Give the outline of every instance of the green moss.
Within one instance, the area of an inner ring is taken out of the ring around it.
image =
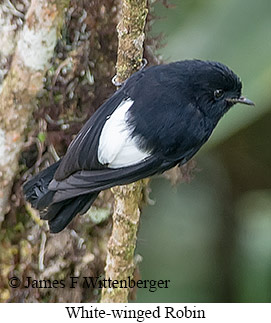
[[[46,133],[42,132],[39,132],[37,138],[38,136],[39,141],[42,143],[44,143],[46,139]]]
[[[91,207],[91,208],[87,213],[91,220],[94,224],[98,224],[106,220],[110,215],[110,208],[99,208]]]

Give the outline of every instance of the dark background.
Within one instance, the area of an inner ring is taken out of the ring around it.
[[[144,208],[138,242],[137,252],[143,256],[143,261],[140,266],[142,279],[171,279],[170,288],[151,293],[146,290],[138,290],[138,302],[271,302],[271,130],[271,21],[270,17],[271,1],[235,0],[224,1],[210,0],[176,0],[169,2],[176,5],[169,10],[157,3],[154,13],[160,17],[153,26],[153,33],[157,34],[161,32],[165,34],[164,42],[166,46],[160,50],[166,62],[194,58],[221,61],[230,67],[241,77],[243,84],[243,94],[256,103],[256,108],[237,105],[222,119],[210,140],[196,156],[197,165],[190,183],[182,183],[175,187],[163,178],[157,178],[152,180],[150,197],[156,201],[155,205]]]

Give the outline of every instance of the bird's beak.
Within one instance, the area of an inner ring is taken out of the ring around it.
[[[235,104],[236,103],[247,104],[245,105],[255,106],[254,102],[250,100],[243,96],[242,96],[238,98],[231,98],[226,100]]]

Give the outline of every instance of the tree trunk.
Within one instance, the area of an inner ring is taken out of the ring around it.
[[[134,256],[134,252],[136,245],[137,233],[140,217],[140,205],[142,201],[143,190],[146,180],[123,186],[116,187],[112,189],[115,198],[112,234],[108,243],[107,257],[105,271],[105,280],[109,279],[118,281],[123,280],[127,281],[128,277],[132,278],[135,267]],[[147,14],[147,0],[123,0],[121,11],[122,15],[121,20],[117,27],[119,42],[117,64],[117,82],[123,82],[134,72],[139,69],[142,63],[143,53],[143,44],[145,36],[144,31]],[[101,302],[128,302],[129,288],[103,288]]]
[[[49,60],[52,58],[60,29],[62,25],[64,12],[69,3],[69,0],[51,0],[47,1],[39,0],[32,0],[30,7],[26,15],[23,30],[19,33],[18,41],[9,72],[4,81],[2,87],[0,99],[0,223],[9,209],[8,200],[14,177],[18,168],[18,158],[24,142],[24,133],[33,111],[34,106],[33,102],[37,94],[43,88],[43,78],[49,65]]]

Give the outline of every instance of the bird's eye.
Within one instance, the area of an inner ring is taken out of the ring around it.
[[[215,90],[214,93],[214,97],[215,99],[219,99],[223,97],[224,93],[225,92],[221,89],[217,89],[219,90]]]

